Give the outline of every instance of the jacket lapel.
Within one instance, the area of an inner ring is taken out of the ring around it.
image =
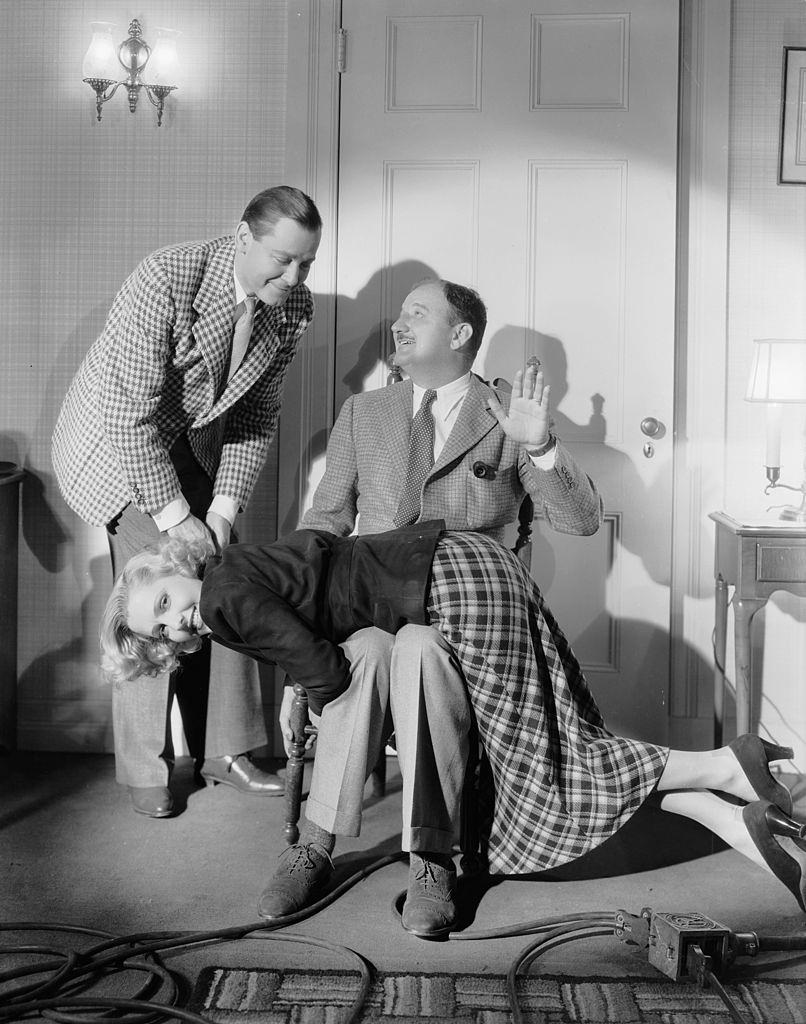
[[[379,437],[383,438],[383,444],[378,447],[389,453],[389,466],[403,466],[404,472],[408,464],[412,414],[413,389],[412,382],[408,379],[400,383],[386,386],[385,393],[389,400],[378,407],[382,418],[378,425]]]
[[[497,420],[486,404],[491,388],[478,377],[472,373],[469,390],[461,407],[455,424],[436,462],[431,475],[443,469],[463,456],[497,425]]]
[[[274,357],[278,344],[279,329],[285,321],[285,314],[281,306],[271,307],[263,306],[258,312],[254,321],[248,349],[240,366],[232,377],[226,381],[229,365],[230,352],[228,348],[221,393],[205,419],[215,419],[238,400],[264,373]]]
[[[234,292],[233,274],[234,254],[234,239],[214,254],[204,275],[201,286],[193,301],[193,307],[197,315],[192,331],[194,338],[208,371],[208,394],[204,406],[212,411],[216,398],[225,381],[228,370],[233,324]],[[203,423],[214,417],[209,413],[202,418]]]

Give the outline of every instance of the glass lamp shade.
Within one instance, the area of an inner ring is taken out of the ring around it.
[[[806,339],[761,339],[754,342],[754,357],[745,396],[746,400],[752,402],[783,403],[806,403]]]
[[[150,85],[168,86],[177,87],[179,83],[179,63],[176,42],[180,32],[170,29],[156,27],[157,36],[149,62],[146,77]]]
[[[120,76],[121,68],[118,60],[116,46],[112,34],[115,27],[114,23],[100,22],[91,23],[92,38],[83,60],[82,67],[82,77],[86,79],[101,79],[116,81]]]

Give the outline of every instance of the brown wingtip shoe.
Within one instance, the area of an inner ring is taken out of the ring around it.
[[[401,918],[403,928],[421,938],[433,939],[443,937],[449,933],[455,924],[457,915],[455,901],[456,879],[456,869],[449,857],[441,855],[418,854],[411,852],[410,859],[408,891]]]
[[[271,920],[297,912],[310,903],[312,898],[331,878],[334,868],[331,858],[325,849],[317,843],[297,843],[287,848],[280,856],[278,865],[268,885],[259,898],[258,913],[262,919]]]

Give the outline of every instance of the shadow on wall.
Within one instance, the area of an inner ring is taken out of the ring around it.
[[[501,364],[512,365],[512,351],[523,351],[527,358],[535,354],[539,359],[547,382],[551,387],[551,405],[555,432],[565,443],[573,446],[574,455],[582,461],[599,488],[606,508],[622,505],[623,499],[617,502],[609,500],[608,481],[620,481],[620,491],[626,496],[635,515],[642,516],[644,509],[658,510],[666,518],[658,524],[658,536],[669,538],[671,509],[671,473],[656,473],[651,488],[646,487],[632,459],[624,452],[607,444],[606,398],[598,392],[590,396],[591,412],[587,423],[577,423],[562,411],[562,403],[569,391],[567,358],[564,345],[556,337],[509,324],[495,333],[487,346],[486,363],[494,370],[499,352]],[[620,539],[622,546],[641,559],[643,566],[654,583],[670,586],[670,549],[662,543],[638,546],[633,542],[644,534],[643,530],[624,530]],[[550,546],[537,535],[535,541],[535,557],[539,559],[546,586],[554,577],[556,568]],[[671,452],[671,437],[667,446]]]
[[[56,573],[63,567],[65,559],[65,546],[70,538],[59,516],[51,503],[51,496],[58,491],[52,474],[44,473],[32,467],[26,454],[30,442],[21,434],[3,431],[0,435],[0,459],[13,462],[25,470],[26,474],[21,483],[20,512],[20,536],[43,569],[50,573]]]
[[[59,734],[61,749],[98,751],[111,750],[111,719],[107,706],[111,698],[111,688],[100,676],[100,657],[98,645],[98,594],[106,595],[111,585],[111,571],[108,557],[99,556],[91,559],[88,566],[90,585],[80,607],[80,627],[74,636],[60,646],[49,649],[33,659],[19,677],[18,690],[20,703],[45,699],[55,702],[58,709],[56,726]]]
[[[339,323],[356,324],[372,324],[371,329],[365,334],[363,330],[353,331],[353,337],[340,336],[337,357],[339,367],[344,369],[339,379],[350,395],[364,391],[364,381],[380,367],[387,368],[389,356],[396,350],[390,329],[406,296],[416,285],[426,279],[438,278],[439,274],[430,265],[414,260],[407,260],[376,271],[352,300],[338,296]],[[378,313],[386,304],[394,317],[378,320]],[[384,300],[385,291],[390,291],[389,300]]]
[[[390,305],[395,312],[395,319],[405,296],[419,281],[440,276],[433,268],[419,261],[407,260],[375,272],[354,298],[338,295],[335,300],[338,313],[339,334],[337,350],[326,357],[335,359],[336,416],[347,397],[365,391],[367,381],[387,372],[389,357],[394,351],[391,329],[393,318],[378,319],[382,307],[384,290],[391,289]],[[325,456],[330,429],[320,429],[313,434],[301,452],[294,478],[293,494],[300,494],[302,467],[309,467]],[[295,503],[277,527],[280,536],[295,529],[305,509],[297,509]],[[314,300],[318,309],[333,301],[331,296],[314,295]],[[353,330],[353,324],[362,326]]]
[[[20,540],[37,564],[20,567],[21,614],[32,620],[18,625],[26,650],[36,652],[18,680],[18,702],[48,702],[52,707],[47,728],[57,729],[60,749],[103,750],[109,748],[108,693],[93,694],[98,606],[111,584],[109,561],[99,556],[86,564],[80,560],[79,531],[89,530],[64,503],[51,466],[51,439],[66,390],[83,357],[104,324],[106,304],[98,304],[61,343],[46,373],[41,376],[41,390],[37,398],[39,413],[30,437],[13,431],[0,435],[0,457],[20,464],[26,472],[21,491]],[[55,576],[67,572],[67,578],[64,602],[57,596]],[[48,646],[47,635],[71,638],[60,646]]]

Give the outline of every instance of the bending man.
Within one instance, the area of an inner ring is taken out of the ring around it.
[[[161,535],[201,542],[212,536],[220,550],[227,546],[236,515],[247,503],[277,426],[286,370],[313,315],[312,296],[304,284],[321,238],[321,218],[312,200],[296,188],[281,186],[261,192],[249,202],[233,235],[163,248],[144,259],[118,291],[104,328],[78,370],[62,406],[53,439],[53,464],[66,503],[88,523],[106,528],[115,576],[131,554]],[[250,794],[277,795],[283,791],[278,777],[260,771],[247,752],[267,742],[256,665],[218,645],[206,646],[169,680],[167,675],[112,690],[117,780],[128,787],[135,811],[157,818],[172,814],[172,799],[168,784],[172,762],[168,711],[176,692],[189,743],[203,778],[210,783],[224,782]]]

